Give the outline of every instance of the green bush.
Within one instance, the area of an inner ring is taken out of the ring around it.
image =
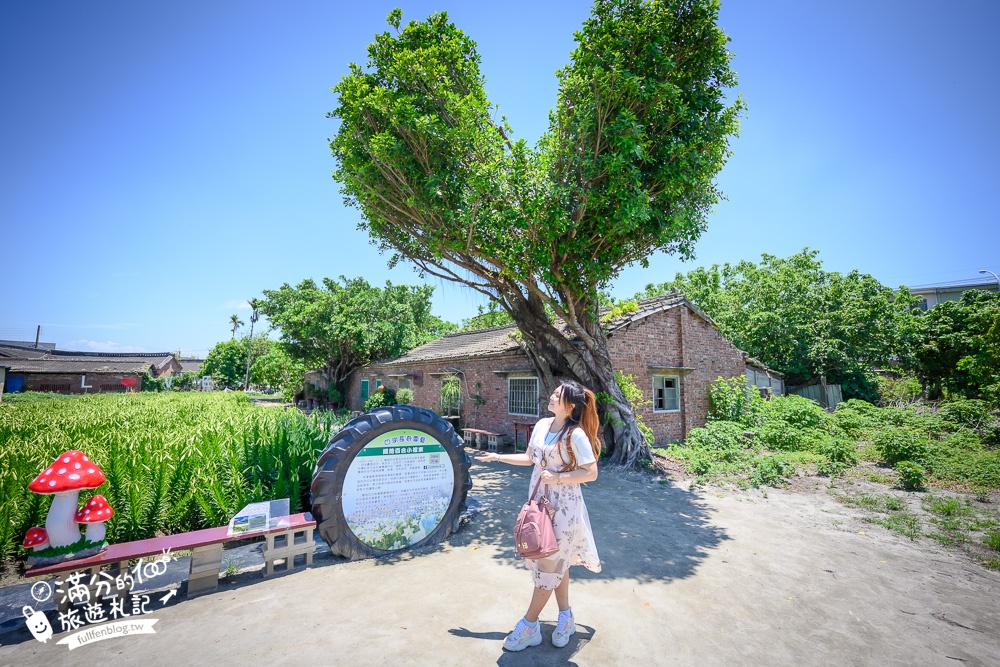
[[[926,475],[926,470],[920,464],[910,461],[903,460],[896,464],[895,469],[899,475],[901,487],[907,490],[921,490],[925,487]]]
[[[920,382],[916,377],[905,375],[899,378],[877,376],[877,388],[880,399],[880,404],[884,406],[898,406],[910,404],[916,402],[921,396],[923,389]]]
[[[834,477],[842,474],[846,470],[851,467],[850,464],[840,462],[826,461],[817,462],[817,472],[820,476],[829,477]]]
[[[819,404],[806,398],[795,395],[788,396],[777,397],[766,403],[767,408],[765,412],[768,419],[776,419],[800,429],[814,428],[824,424],[830,417]]]
[[[392,389],[385,386],[381,386],[369,396],[364,405],[364,411],[369,412],[378,408],[391,406],[396,404],[396,392]]]
[[[412,389],[406,388],[402,388],[397,391],[396,396],[396,400],[397,404],[404,405],[411,404],[413,400],[414,396]]]
[[[976,432],[984,443],[992,445],[1000,444],[1000,419],[992,410],[985,400],[957,398],[940,405],[937,415],[949,424],[962,428],[967,428]]]
[[[770,421],[765,423],[756,430],[756,438],[765,448],[775,451],[798,451],[804,449],[802,433],[790,425],[780,421]]]
[[[783,485],[787,476],[794,472],[794,466],[788,462],[773,456],[762,456],[754,459],[750,479],[752,486],[768,486],[777,487]]]
[[[887,426],[875,434],[872,439],[873,443],[883,460],[890,465],[894,465],[902,461],[910,461],[920,463],[926,462],[930,443],[926,436],[914,429],[905,427]]]
[[[718,453],[741,450],[745,448],[746,442],[741,426],[733,422],[725,421],[708,422],[705,427],[693,429],[688,435],[685,441],[687,447]]]
[[[143,376],[141,387],[141,392],[161,392],[166,390],[165,378],[153,378],[150,373],[146,372]]]
[[[727,379],[719,377],[709,387],[710,409],[708,417],[709,421],[723,421],[736,422],[748,427],[754,427],[762,422],[765,402],[755,387],[748,387],[745,374],[735,378]]]
[[[810,450],[827,457],[831,462],[844,464],[850,466],[857,463],[857,447],[856,443],[847,438],[827,435],[827,437],[819,439],[816,447]]]

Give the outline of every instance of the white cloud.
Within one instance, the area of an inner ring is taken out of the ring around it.
[[[75,346],[81,345],[85,347],[85,351],[125,353],[132,352],[144,352],[148,351],[144,347],[131,345],[123,345],[117,342],[111,341],[96,341],[84,339],[69,341],[69,344]]]
[[[251,308],[248,300],[232,299],[223,304],[222,309],[227,310],[250,310]]]

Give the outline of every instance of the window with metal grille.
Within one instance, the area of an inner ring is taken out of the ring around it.
[[[653,406],[654,412],[673,411],[679,411],[679,378],[675,376],[653,376]]]
[[[538,378],[533,377],[529,378],[508,378],[509,413],[514,415],[539,416],[539,391]]]

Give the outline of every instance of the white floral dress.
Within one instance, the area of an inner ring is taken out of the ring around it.
[[[535,587],[546,590],[556,589],[570,566],[581,565],[594,572],[601,572],[601,566],[586,506],[583,497],[581,484],[561,484],[548,486],[548,498],[555,510],[553,525],[559,548],[557,553],[545,559],[525,560],[526,566],[531,570]],[[534,488],[543,469],[557,474],[567,463],[556,442],[558,434],[548,433],[553,419],[549,418],[538,421],[534,427],[527,451],[530,460],[535,464],[528,491]],[[573,448],[578,465],[585,465],[596,461],[589,439],[581,428],[575,427],[570,435],[570,444]],[[546,488],[543,484],[537,493],[543,494]]]

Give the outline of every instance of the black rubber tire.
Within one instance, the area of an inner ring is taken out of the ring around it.
[[[472,486],[470,472],[470,460],[463,441],[449,422],[430,410],[410,405],[396,405],[375,410],[352,419],[335,435],[319,457],[313,476],[310,499],[319,534],[329,545],[333,554],[351,559],[359,559],[390,555],[399,552],[376,549],[362,542],[350,529],[343,513],[342,497],[344,481],[351,463],[364,446],[377,436],[392,430],[408,428],[423,431],[438,439],[449,455],[454,473],[454,492],[448,509],[437,527],[423,539],[407,548],[415,548],[439,542],[458,529],[461,515],[466,508],[467,493]]]

